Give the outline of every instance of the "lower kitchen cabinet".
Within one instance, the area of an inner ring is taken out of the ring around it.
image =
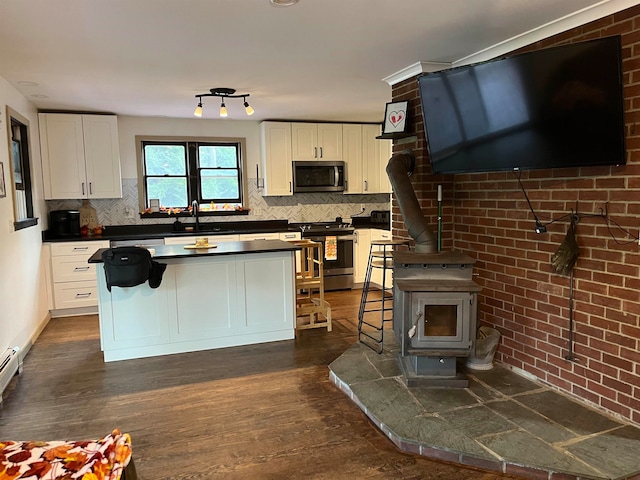
[[[365,280],[366,273],[371,247],[371,242],[377,240],[392,240],[392,234],[389,230],[373,229],[356,229],[354,233],[355,237],[354,246],[354,282],[362,284]],[[371,282],[379,287],[382,283],[382,268],[373,268]],[[388,289],[392,287],[392,280],[391,269],[388,269],[385,279],[385,283]]]
[[[237,254],[210,255],[183,257],[159,257],[158,261],[167,265],[160,284],[156,289],[145,284],[127,288],[114,287],[108,292],[104,270],[99,270],[98,285],[100,304],[100,333],[105,362],[113,361],[283,340],[294,339],[295,294],[293,257],[290,250],[269,251],[258,253],[244,253],[240,247]]]
[[[371,229],[371,236],[370,241],[372,242],[378,240],[392,240],[392,233],[387,230],[375,229]],[[382,286],[382,276],[383,272],[381,268],[377,268],[372,270],[372,282],[378,285]],[[385,287],[389,289],[393,287],[393,281],[392,268],[388,268],[385,277]],[[388,251],[392,250],[389,247],[387,250]]]
[[[360,284],[364,283],[370,250],[371,229],[356,229],[354,233],[355,238],[354,243],[354,283]]]
[[[63,242],[50,244],[51,273],[53,292],[53,307],[57,310],[90,307],[98,306],[97,282],[96,277],[96,265],[88,263],[88,258],[101,248],[109,248],[109,240],[97,241]]]

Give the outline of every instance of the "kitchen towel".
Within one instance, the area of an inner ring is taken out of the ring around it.
[[[325,240],[325,260],[337,260],[337,240],[336,236],[327,236]]]

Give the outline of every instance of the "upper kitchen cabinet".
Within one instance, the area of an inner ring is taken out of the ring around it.
[[[391,155],[391,142],[387,140],[380,140],[376,138],[380,134],[381,128],[378,124],[365,124],[361,125],[353,124],[344,124],[343,129],[343,143],[344,159],[347,165],[347,187],[344,193],[349,194],[364,194],[391,193],[391,187],[386,170],[386,166]]]
[[[43,170],[45,199],[122,198],[122,192],[117,117],[113,115],[47,114],[39,114],[40,139]]]
[[[283,122],[263,122],[260,124],[261,146],[261,160],[262,172],[258,170],[257,174],[258,180],[258,185],[260,185],[260,176],[262,173],[263,183],[262,196],[293,196],[292,177],[291,123]]]
[[[296,161],[313,160],[317,160],[334,161],[343,160],[343,128],[342,124],[337,124],[291,123],[292,149],[292,160]]]

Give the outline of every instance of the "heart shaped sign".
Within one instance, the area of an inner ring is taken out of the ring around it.
[[[405,112],[401,110],[402,111],[393,111],[389,113],[389,120],[391,124],[395,127],[397,127],[405,117]]]

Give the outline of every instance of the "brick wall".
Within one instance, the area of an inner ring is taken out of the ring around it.
[[[568,226],[568,218],[548,225],[548,234],[534,233],[535,221],[514,175],[510,172],[446,175],[432,175],[426,149],[417,81],[414,77],[392,87],[393,101],[409,100],[408,118],[416,137],[394,142],[394,152],[409,148],[416,154],[417,166],[412,181],[425,215],[436,232],[437,221],[436,189],[439,184],[443,186],[443,250],[459,249],[475,258],[475,280],[484,287],[479,299],[479,322],[500,329],[503,336],[495,359],[528,372],[544,382],[640,425],[640,247],[636,238],[640,224],[640,125],[635,125],[640,119],[640,5],[531,45],[522,51],[615,34],[622,35],[626,124],[627,165],[622,167],[598,167],[523,171],[521,179],[538,217],[544,223],[576,211],[581,216],[576,231],[580,254],[574,272],[574,362],[564,359],[568,352],[570,279],[551,272],[550,258],[564,239]],[[393,208],[393,230],[396,237],[408,238],[395,198]],[[608,219],[597,216],[604,212]]]

